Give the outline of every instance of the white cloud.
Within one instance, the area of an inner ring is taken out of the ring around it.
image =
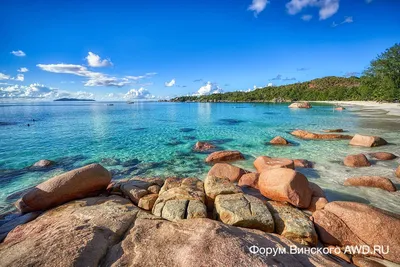
[[[324,20],[330,17],[336,13],[338,11],[339,7],[339,0],[291,0],[290,2],[286,4],[286,7],[289,14],[294,15],[302,11],[304,8],[309,7],[315,7],[319,8],[319,16],[320,20]]]
[[[2,73],[0,73],[0,80],[6,80],[10,79],[10,76]]]
[[[256,16],[264,10],[269,2],[268,0],[252,0],[252,4],[248,7],[248,10],[253,11],[254,11],[254,15]]]
[[[311,20],[313,16],[311,15],[304,15],[300,18],[305,21],[310,21]]]
[[[9,52],[12,54],[19,57],[23,57],[27,55],[21,50],[18,50],[16,51]]]
[[[88,52],[88,56],[86,58],[89,66],[94,67],[102,67],[111,66],[112,64],[113,63],[109,60],[105,59],[102,60],[99,55],[97,55],[91,52]]]
[[[98,72],[89,71],[86,67],[80,65],[70,64],[66,64],[60,63],[62,64],[37,64],[38,67],[45,71],[56,73],[71,74],[79,76],[88,78],[84,85],[87,86],[112,86],[121,87],[125,85],[131,83],[126,79],[119,79],[115,77],[112,77],[102,73]]]
[[[154,98],[154,96],[146,89],[142,87],[143,88],[137,89],[132,89],[127,92],[123,97],[123,98],[128,99],[147,99]],[[110,94],[109,95],[110,97]],[[113,95],[114,97],[114,94]]]
[[[21,82],[24,81],[24,75],[22,74],[18,74],[16,78],[14,78],[14,80],[21,81]]]
[[[28,68],[23,67],[19,69],[16,71],[24,73],[29,71]]]
[[[272,87],[273,85],[273,83],[268,83],[267,87]]]
[[[342,22],[338,23],[334,22],[332,23],[332,27],[336,27],[342,24],[351,23],[355,22],[353,21],[353,17],[349,16],[351,17],[345,17],[345,18]]]
[[[34,83],[28,86],[16,85],[12,85],[5,87],[0,87],[0,98],[12,98],[33,99],[37,98],[42,99],[49,99],[49,100],[53,99],[66,97],[83,99],[81,98],[88,98],[92,99],[95,98],[94,94],[82,91],[74,92],[69,92],[67,91],[49,87],[42,84]]]
[[[165,86],[167,87],[171,87],[175,85],[176,84],[176,80],[174,79],[173,79],[169,82],[165,82]]]
[[[207,95],[212,94],[223,93],[222,87],[221,89],[217,84],[209,82],[207,82],[206,85],[203,86],[199,88],[199,89],[194,95],[200,96],[201,95]]]

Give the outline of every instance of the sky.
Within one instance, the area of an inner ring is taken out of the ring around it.
[[[1,0],[0,5],[0,99],[32,99],[49,100],[62,97],[89,98],[105,100],[161,99],[184,95],[204,95],[220,92],[253,90],[260,87],[301,82],[325,76],[358,76],[377,55],[400,41],[400,1],[396,0],[217,0],[189,1],[185,0],[119,1],[85,1]]]

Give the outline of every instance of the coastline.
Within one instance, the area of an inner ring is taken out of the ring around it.
[[[386,115],[400,116],[400,103],[381,103],[373,101],[309,101],[311,102],[318,103],[337,104],[350,108],[356,108],[362,110],[383,110],[387,112]]]

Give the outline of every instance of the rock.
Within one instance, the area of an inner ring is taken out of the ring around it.
[[[356,155],[348,155],[344,160],[344,165],[350,167],[367,167],[371,166],[371,164],[364,154],[358,154]]]
[[[324,129],[323,132],[334,133],[344,132],[344,130],[342,129]]]
[[[122,195],[130,199],[135,205],[139,205],[140,199],[150,194],[157,194],[160,190],[160,186],[163,186],[164,180],[160,178],[148,178],[134,177],[136,178],[122,180],[113,185],[113,192],[118,191],[122,193]]]
[[[387,245],[390,248],[387,254],[374,255],[396,263],[400,263],[400,231],[400,216],[365,204],[352,202],[336,201],[327,204],[323,210],[318,211],[313,214],[315,224],[320,235],[319,236],[322,242],[329,244],[342,246],[351,245],[362,245],[366,244],[371,247],[372,252],[374,246],[383,246],[386,252]]]
[[[154,194],[158,194],[161,188],[159,185],[151,185],[153,186],[149,186],[147,189],[148,192]]]
[[[362,255],[355,255],[352,257],[352,261],[355,266],[362,267],[398,267],[398,265],[384,260],[373,257],[366,257]]]
[[[243,160],[244,158],[244,156],[238,151],[218,151],[211,153],[205,160],[205,162],[209,163],[228,162],[232,161]]]
[[[261,230],[265,232],[274,232],[274,221],[271,214],[262,201],[255,197],[241,193],[236,194],[218,195],[215,199],[215,212],[217,219],[226,224],[241,227]]]
[[[310,204],[307,210],[311,212],[316,212],[314,211],[319,210],[323,209],[328,202],[328,200],[324,197],[318,197],[312,196]]]
[[[270,143],[270,144],[277,145],[289,145],[289,141],[287,141],[287,140],[280,136],[277,136],[271,140]]]
[[[289,105],[289,108],[304,108],[308,109],[311,108],[311,104],[308,102],[294,102],[296,103],[291,103],[293,104]]]
[[[216,148],[213,144],[206,142],[202,142],[198,141],[195,145],[193,149],[196,151],[203,152],[215,149]]]
[[[5,223],[0,226],[0,242],[2,242],[5,237],[6,237],[8,233],[18,226],[24,224],[25,224],[37,218],[41,213],[42,212],[30,212],[32,213],[28,213],[15,218]]]
[[[396,169],[395,174],[399,179],[400,177],[400,166]]]
[[[138,207],[148,211],[152,209],[158,197],[158,194],[148,194],[139,199],[138,203]]]
[[[295,168],[313,168],[313,163],[307,160],[303,159],[295,159],[293,160]]]
[[[106,255],[108,248],[118,243],[135,220],[139,210],[129,200],[115,196],[90,198],[70,202],[46,212],[31,222],[19,226],[9,233],[4,242],[0,244],[0,252],[1,266],[99,266],[101,261]]]
[[[220,178],[213,176],[207,176],[204,182],[204,187],[207,200],[206,201],[207,206],[209,210],[213,210],[214,206],[214,201],[217,196],[221,194],[232,194],[241,193],[242,191],[239,187],[234,184],[230,182],[228,178]]]
[[[98,164],[92,164],[81,168],[70,171],[52,178],[38,185],[26,193],[18,203],[17,208],[23,212],[46,210],[72,200],[83,198],[92,194],[106,189],[111,180],[111,175],[105,168]]]
[[[342,252],[340,247],[332,246],[328,246],[329,250],[330,250],[330,254],[334,255],[344,260],[349,263],[351,263],[351,258],[349,256]]]
[[[121,190],[125,196],[126,196],[136,205],[138,205],[140,199],[145,196],[149,194],[147,190],[143,188],[141,188],[135,185],[136,183],[129,181],[121,185]]]
[[[56,163],[55,162],[50,160],[45,159],[41,159],[43,160],[40,160],[32,165],[31,167],[36,168],[44,168],[52,166]]]
[[[294,169],[294,163],[292,160],[283,158],[273,158],[265,156],[261,156],[257,158],[256,159],[253,164],[257,170],[257,172],[261,173],[262,171],[271,169],[280,168],[287,168]]]
[[[296,130],[291,133],[291,134],[295,136],[303,139],[320,140],[326,140],[345,139],[351,139],[352,137],[353,136],[338,134],[319,134],[306,131],[302,130]]]
[[[354,146],[373,147],[382,146],[387,144],[386,140],[385,140],[382,138],[375,136],[365,136],[357,134],[351,139],[349,144]]]
[[[339,106],[341,107],[336,107],[335,110],[340,111],[346,110],[344,109],[346,108]]]
[[[247,173],[242,176],[241,177],[238,183],[239,186],[247,186],[252,187],[258,189],[258,185],[259,173]]]
[[[310,246],[314,246],[317,244],[318,238],[312,222],[307,215],[306,215],[301,211],[288,204],[272,201],[268,201],[267,204],[268,208],[271,212],[274,219],[275,225],[275,233],[285,237],[292,241],[305,245]]]
[[[330,266],[334,267],[351,266],[345,262],[319,253],[289,253],[292,246],[297,248],[297,245],[284,237],[275,234],[263,233],[262,231],[236,227],[227,225],[220,222],[207,219],[197,219],[174,222],[157,220],[137,219],[134,225],[127,234],[126,238],[120,243],[111,248],[102,266],[232,266],[251,266],[255,267],[276,266]],[[260,251],[260,248],[277,251],[279,248],[288,252],[279,254],[267,256]]]
[[[207,212],[205,204],[205,199],[204,186],[203,182],[196,178],[186,178],[182,179],[176,178],[169,178],[165,180],[164,186],[161,189],[158,198],[153,207],[152,212],[155,215],[171,221],[176,221],[184,219],[189,219],[195,216],[207,216]],[[200,201],[203,205],[199,206]],[[195,204],[190,202],[195,201]],[[190,211],[189,207],[193,208]]]
[[[240,168],[227,163],[216,163],[210,170],[207,175],[215,176],[219,178],[227,178],[232,182],[237,182],[244,173],[245,175],[246,171]]]
[[[309,182],[309,186],[312,191],[312,196],[315,197],[326,197],[324,192],[321,187],[316,184],[312,182]]]
[[[392,160],[397,158],[397,156],[391,153],[385,152],[377,152],[373,153],[370,153],[369,155],[374,158],[380,160]]]
[[[258,186],[261,193],[266,197],[272,200],[279,201],[284,201],[288,202],[297,207],[302,208],[307,208],[310,204],[311,199],[312,191],[309,186],[307,178],[302,174],[291,169],[283,168],[273,169],[265,171],[260,174]]]
[[[391,192],[395,192],[396,188],[394,184],[392,183],[390,179],[384,177],[374,176],[362,176],[360,177],[356,177],[348,178],[344,181],[344,185],[347,186],[356,186],[373,187],[382,189]]]

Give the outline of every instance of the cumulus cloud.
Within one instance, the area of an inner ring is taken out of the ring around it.
[[[176,84],[176,80],[174,79],[173,78],[170,82],[166,82],[163,84],[167,87],[172,87]]]
[[[209,81],[203,86],[199,88],[199,89],[194,95],[200,96],[201,95],[205,95],[214,94],[223,93],[222,87],[221,89],[216,83],[213,83]]]
[[[17,77],[14,78],[14,80],[21,81],[21,82],[24,81],[24,75],[22,74],[18,74]]]
[[[19,74],[15,77],[11,77],[10,75],[5,75],[7,74],[0,73],[0,80],[9,80],[24,81],[24,76],[23,74]]]
[[[334,22],[332,23],[332,27],[336,27],[343,24],[349,23],[353,23],[354,21],[353,22],[353,17],[349,16],[350,17],[345,17],[345,18],[342,22],[338,23]]]
[[[21,50],[18,50],[16,51],[9,52],[12,54],[19,57],[23,57],[27,55]]]
[[[297,14],[303,10],[304,8],[311,7],[315,7],[319,9],[319,16],[320,20],[324,20],[330,17],[336,13],[338,11],[339,7],[339,0],[292,0],[286,4],[286,7],[289,14],[293,15]]]
[[[268,82],[267,87],[272,87],[273,85],[273,83],[269,83]]]
[[[87,61],[89,66],[94,67],[102,67],[111,66],[112,64],[113,63],[109,60],[105,59],[102,60],[99,55],[95,54],[92,52],[88,52],[88,56],[86,58]]]
[[[0,80],[6,80],[10,79],[10,76],[2,73],[0,73]]]
[[[21,68],[20,68],[16,71],[23,73],[30,71],[27,69],[29,68],[23,67]]]
[[[60,64],[39,64],[36,66],[45,71],[56,73],[71,74],[79,76],[88,78],[84,85],[89,87],[96,86],[110,86],[121,87],[125,85],[131,83],[126,79],[120,79],[113,77],[107,75],[99,72],[94,72],[89,70],[85,67],[81,65],[67,64],[62,63]]]
[[[142,87],[143,88],[136,89],[132,89],[127,92],[123,97],[123,98],[128,99],[150,99],[155,97],[146,89]]]
[[[300,18],[305,21],[310,21],[311,20],[313,16],[311,15],[304,15]]]
[[[268,0],[252,0],[252,3],[248,8],[249,11],[254,11],[254,14],[257,18],[257,15],[263,11],[266,7],[269,2]]]

